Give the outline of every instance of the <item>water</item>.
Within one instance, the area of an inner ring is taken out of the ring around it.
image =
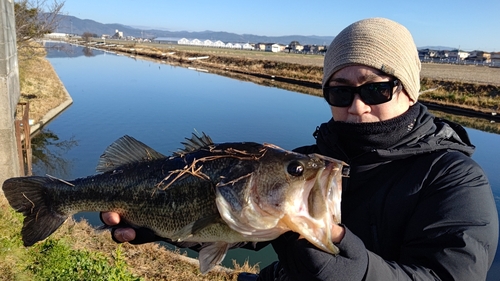
[[[94,174],[98,158],[109,144],[125,134],[135,137],[163,154],[169,154],[182,146],[179,144],[195,130],[206,132],[217,142],[244,141],[267,142],[276,144],[286,149],[313,143],[312,133],[319,124],[328,120],[331,116],[328,105],[321,98],[236,80],[216,75],[144,60],[140,60],[94,50],[84,52],[78,47],[71,47],[73,51],[70,57],[64,52],[51,51],[48,57],[75,103],[44,128],[41,136],[45,141],[36,152],[45,163],[39,160],[33,171],[38,174],[48,173],[55,176],[70,179]],[[497,165],[500,154],[500,135],[488,133],[472,129],[467,129],[477,150],[473,157],[484,169],[490,180],[497,204],[500,205],[500,176]],[[224,262],[224,266],[232,266],[232,258],[241,264],[247,259],[252,263],[260,262],[261,268],[277,259],[271,247],[260,251],[236,250],[230,251]],[[500,257],[498,254],[488,280],[497,280],[500,276]],[[91,223],[99,223],[96,214],[84,214]]]

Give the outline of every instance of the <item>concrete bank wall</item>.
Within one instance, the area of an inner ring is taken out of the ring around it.
[[[14,116],[17,104],[20,96],[19,83],[19,76],[16,43],[14,8],[14,0],[0,0],[0,185],[3,184],[4,180],[11,177],[19,176],[20,170],[17,154],[16,141],[15,142]],[[0,188],[0,193],[4,192]]]

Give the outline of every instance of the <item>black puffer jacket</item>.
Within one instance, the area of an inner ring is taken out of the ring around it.
[[[342,222],[346,229],[346,235],[339,245],[341,253],[337,256],[330,255],[315,248],[303,239],[297,240],[296,234],[288,233],[273,241],[273,245],[289,279],[298,280],[484,280],[495,255],[498,239],[498,217],[490,185],[482,169],[470,157],[474,150],[464,129],[459,125],[433,117],[424,106],[417,103],[420,112],[413,130],[397,144],[388,149],[375,149],[359,157],[348,159],[338,145],[336,133],[330,130],[327,123],[321,125],[316,134],[318,144],[297,149],[301,153],[319,153],[346,161],[350,166],[350,178],[344,178],[342,200]]]

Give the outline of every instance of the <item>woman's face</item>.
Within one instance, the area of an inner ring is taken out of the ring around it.
[[[376,122],[388,120],[398,116],[407,111],[414,102],[409,98],[404,89],[400,91],[396,91],[397,87],[394,87],[392,99],[384,103],[373,105],[367,105],[361,100],[359,94],[355,94],[354,99],[351,105],[347,107],[341,107],[331,106],[331,111],[335,121],[340,121],[356,123],[367,122]],[[368,83],[383,82],[388,81],[394,78],[376,69],[362,65],[352,65],[341,69],[332,75],[327,86],[351,86],[356,87]]]

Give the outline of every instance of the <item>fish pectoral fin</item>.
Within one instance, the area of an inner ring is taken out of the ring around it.
[[[225,256],[231,244],[224,242],[215,242],[213,243],[206,243],[203,248],[199,252],[199,256],[200,270],[203,275],[212,269],[212,268],[221,263]]]
[[[115,170],[118,167],[128,164],[151,160],[166,158],[167,157],[141,142],[132,137],[125,135],[114,142],[109,146],[106,149],[100,157],[99,162],[96,168],[96,172],[106,172]]]
[[[174,241],[180,242],[183,241],[197,233],[203,229],[212,225],[222,223],[222,220],[218,214],[214,214],[202,218],[188,224],[173,234],[170,238]]]

